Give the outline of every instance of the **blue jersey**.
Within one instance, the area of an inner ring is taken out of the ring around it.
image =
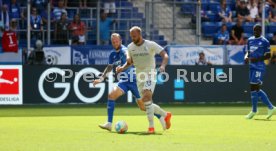
[[[110,55],[109,58],[109,63],[110,65],[114,65],[115,67],[119,66],[123,66],[126,62],[127,60],[126,55],[127,47],[126,47],[123,45],[121,45],[121,47],[119,51],[117,53],[117,51],[113,49],[113,50]],[[126,78],[126,77],[121,76],[120,80],[131,80],[130,78],[132,75],[132,77],[135,83],[136,81],[135,69],[134,66],[132,66],[127,69],[123,71],[127,76],[127,79]]]
[[[249,53],[248,57],[251,58],[259,58],[265,55],[265,53],[269,53],[270,51],[270,45],[267,39],[263,37],[255,38],[255,36],[253,36],[248,39],[247,48],[247,50]],[[259,61],[261,62],[252,63],[248,64],[250,65],[250,70],[254,70],[265,71],[265,65],[264,61]]]

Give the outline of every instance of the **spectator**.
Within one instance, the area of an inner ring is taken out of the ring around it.
[[[232,12],[230,8],[230,6],[229,8],[226,4],[226,0],[221,0],[220,6],[218,6],[218,14],[220,18],[219,17],[219,21],[228,22],[232,22]]]
[[[242,26],[242,22],[243,24],[242,20],[237,19],[239,20],[237,21],[236,25],[233,26],[231,30],[231,34],[229,43],[233,45],[244,45],[245,43],[243,33],[244,35],[244,30]]]
[[[62,12],[63,14],[64,12],[67,16],[67,12],[64,5],[64,0],[59,0],[58,3],[58,7],[54,8],[53,13],[55,17],[55,20],[60,20]]]
[[[269,23],[269,19],[272,17],[270,4],[270,0],[266,0],[265,7],[265,23],[268,24]],[[259,16],[263,16],[262,15],[262,14],[263,8],[262,10],[263,6],[263,3],[261,2],[259,6]],[[262,21],[261,18],[262,17],[260,17],[258,21],[262,22],[260,21]]]
[[[251,21],[250,14],[250,13],[247,7],[246,6],[246,2],[245,0],[241,0],[240,3],[239,2],[236,12],[237,10],[237,18],[242,20],[245,21]]]
[[[40,14],[42,18],[43,24],[45,25],[49,25],[47,24],[48,22],[48,11],[46,6],[42,11],[42,13]],[[50,23],[54,23],[55,21],[55,17],[53,12],[53,8],[51,5],[50,18]]]
[[[41,39],[42,39],[43,26],[43,22],[42,19],[40,15],[39,14],[38,16],[37,9],[33,7],[32,10],[30,18],[31,30],[31,38],[34,43],[34,40]]]
[[[249,17],[250,15],[250,20],[248,21],[255,22],[259,20],[258,11],[258,5],[256,1],[254,0],[250,0],[247,6],[248,9],[250,13]]]
[[[79,44],[83,45],[85,43],[85,39],[86,27],[85,23],[80,20],[80,15],[78,14],[77,13],[74,17],[74,19],[69,26],[69,29],[72,33],[72,43],[75,44]]]
[[[85,9],[87,6],[87,0],[79,0],[79,2],[80,8],[84,7]]]
[[[107,45],[109,44],[110,36],[110,27],[113,23],[117,22],[116,21],[109,18],[107,18],[107,15],[104,10],[101,10],[100,15],[100,37],[101,45]]]
[[[212,65],[212,63],[207,61],[205,57],[205,56],[204,52],[200,52],[199,54],[199,58],[197,62],[196,60],[196,65]]]
[[[5,3],[2,7],[2,10],[1,15],[0,15],[2,20],[3,26],[4,29],[9,28],[9,16],[8,7]]]
[[[270,45],[276,45],[276,32],[274,32],[273,35],[272,39],[270,41]]]
[[[9,15],[10,19],[14,19],[12,18],[18,19],[23,18],[23,13],[21,13],[20,7],[16,0],[11,0],[11,4],[9,6]]]
[[[16,23],[16,20],[12,20],[11,22],[11,26],[8,30],[7,27],[3,34],[2,41],[3,52],[13,52],[17,53],[18,51],[18,41],[16,32],[13,30],[16,30],[16,24],[12,23],[15,21]]]
[[[221,30],[218,32],[217,37],[219,46],[220,45],[226,45],[228,43],[229,39],[229,32],[227,31],[227,27],[224,23],[221,27]]]
[[[116,13],[116,7],[115,0],[103,0],[104,4],[104,12],[107,14],[112,13]]]
[[[47,4],[48,0],[33,0],[32,3],[32,7],[33,7],[37,8],[38,14],[41,14],[46,7],[47,9]]]
[[[270,22],[276,22],[276,0],[272,0],[271,7],[271,11]]]
[[[69,23],[67,19],[67,15],[64,13],[62,13],[61,19],[56,22],[55,29],[55,34],[56,44],[68,44],[68,29]]]

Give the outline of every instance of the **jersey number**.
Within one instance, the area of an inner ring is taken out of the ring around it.
[[[10,44],[14,44],[13,39],[12,41],[12,36],[9,36]]]
[[[261,77],[261,72],[256,71],[255,77],[257,77],[255,78]]]

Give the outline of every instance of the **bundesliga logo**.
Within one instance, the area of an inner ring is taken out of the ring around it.
[[[0,94],[11,94],[18,95],[19,93],[19,81],[18,83],[19,77],[19,69],[0,69]]]

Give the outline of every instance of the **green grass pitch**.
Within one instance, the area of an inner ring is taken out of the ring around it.
[[[134,105],[116,105],[114,121],[125,120],[128,124],[129,128],[127,134],[118,134],[114,132],[109,132],[98,128],[98,125],[106,121],[106,112],[105,105],[76,105],[54,106],[0,106],[0,151],[241,151],[245,150],[256,151],[276,151],[276,115],[270,120],[265,120],[266,108],[260,106],[259,113],[253,120],[245,120],[244,117],[250,110],[250,105],[189,105],[160,105],[173,113],[172,122],[172,127],[167,131],[163,132],[158,120],[155,118],[156,131],[156,135],[146,135],[147,126],[148,124],[145,114]]]

